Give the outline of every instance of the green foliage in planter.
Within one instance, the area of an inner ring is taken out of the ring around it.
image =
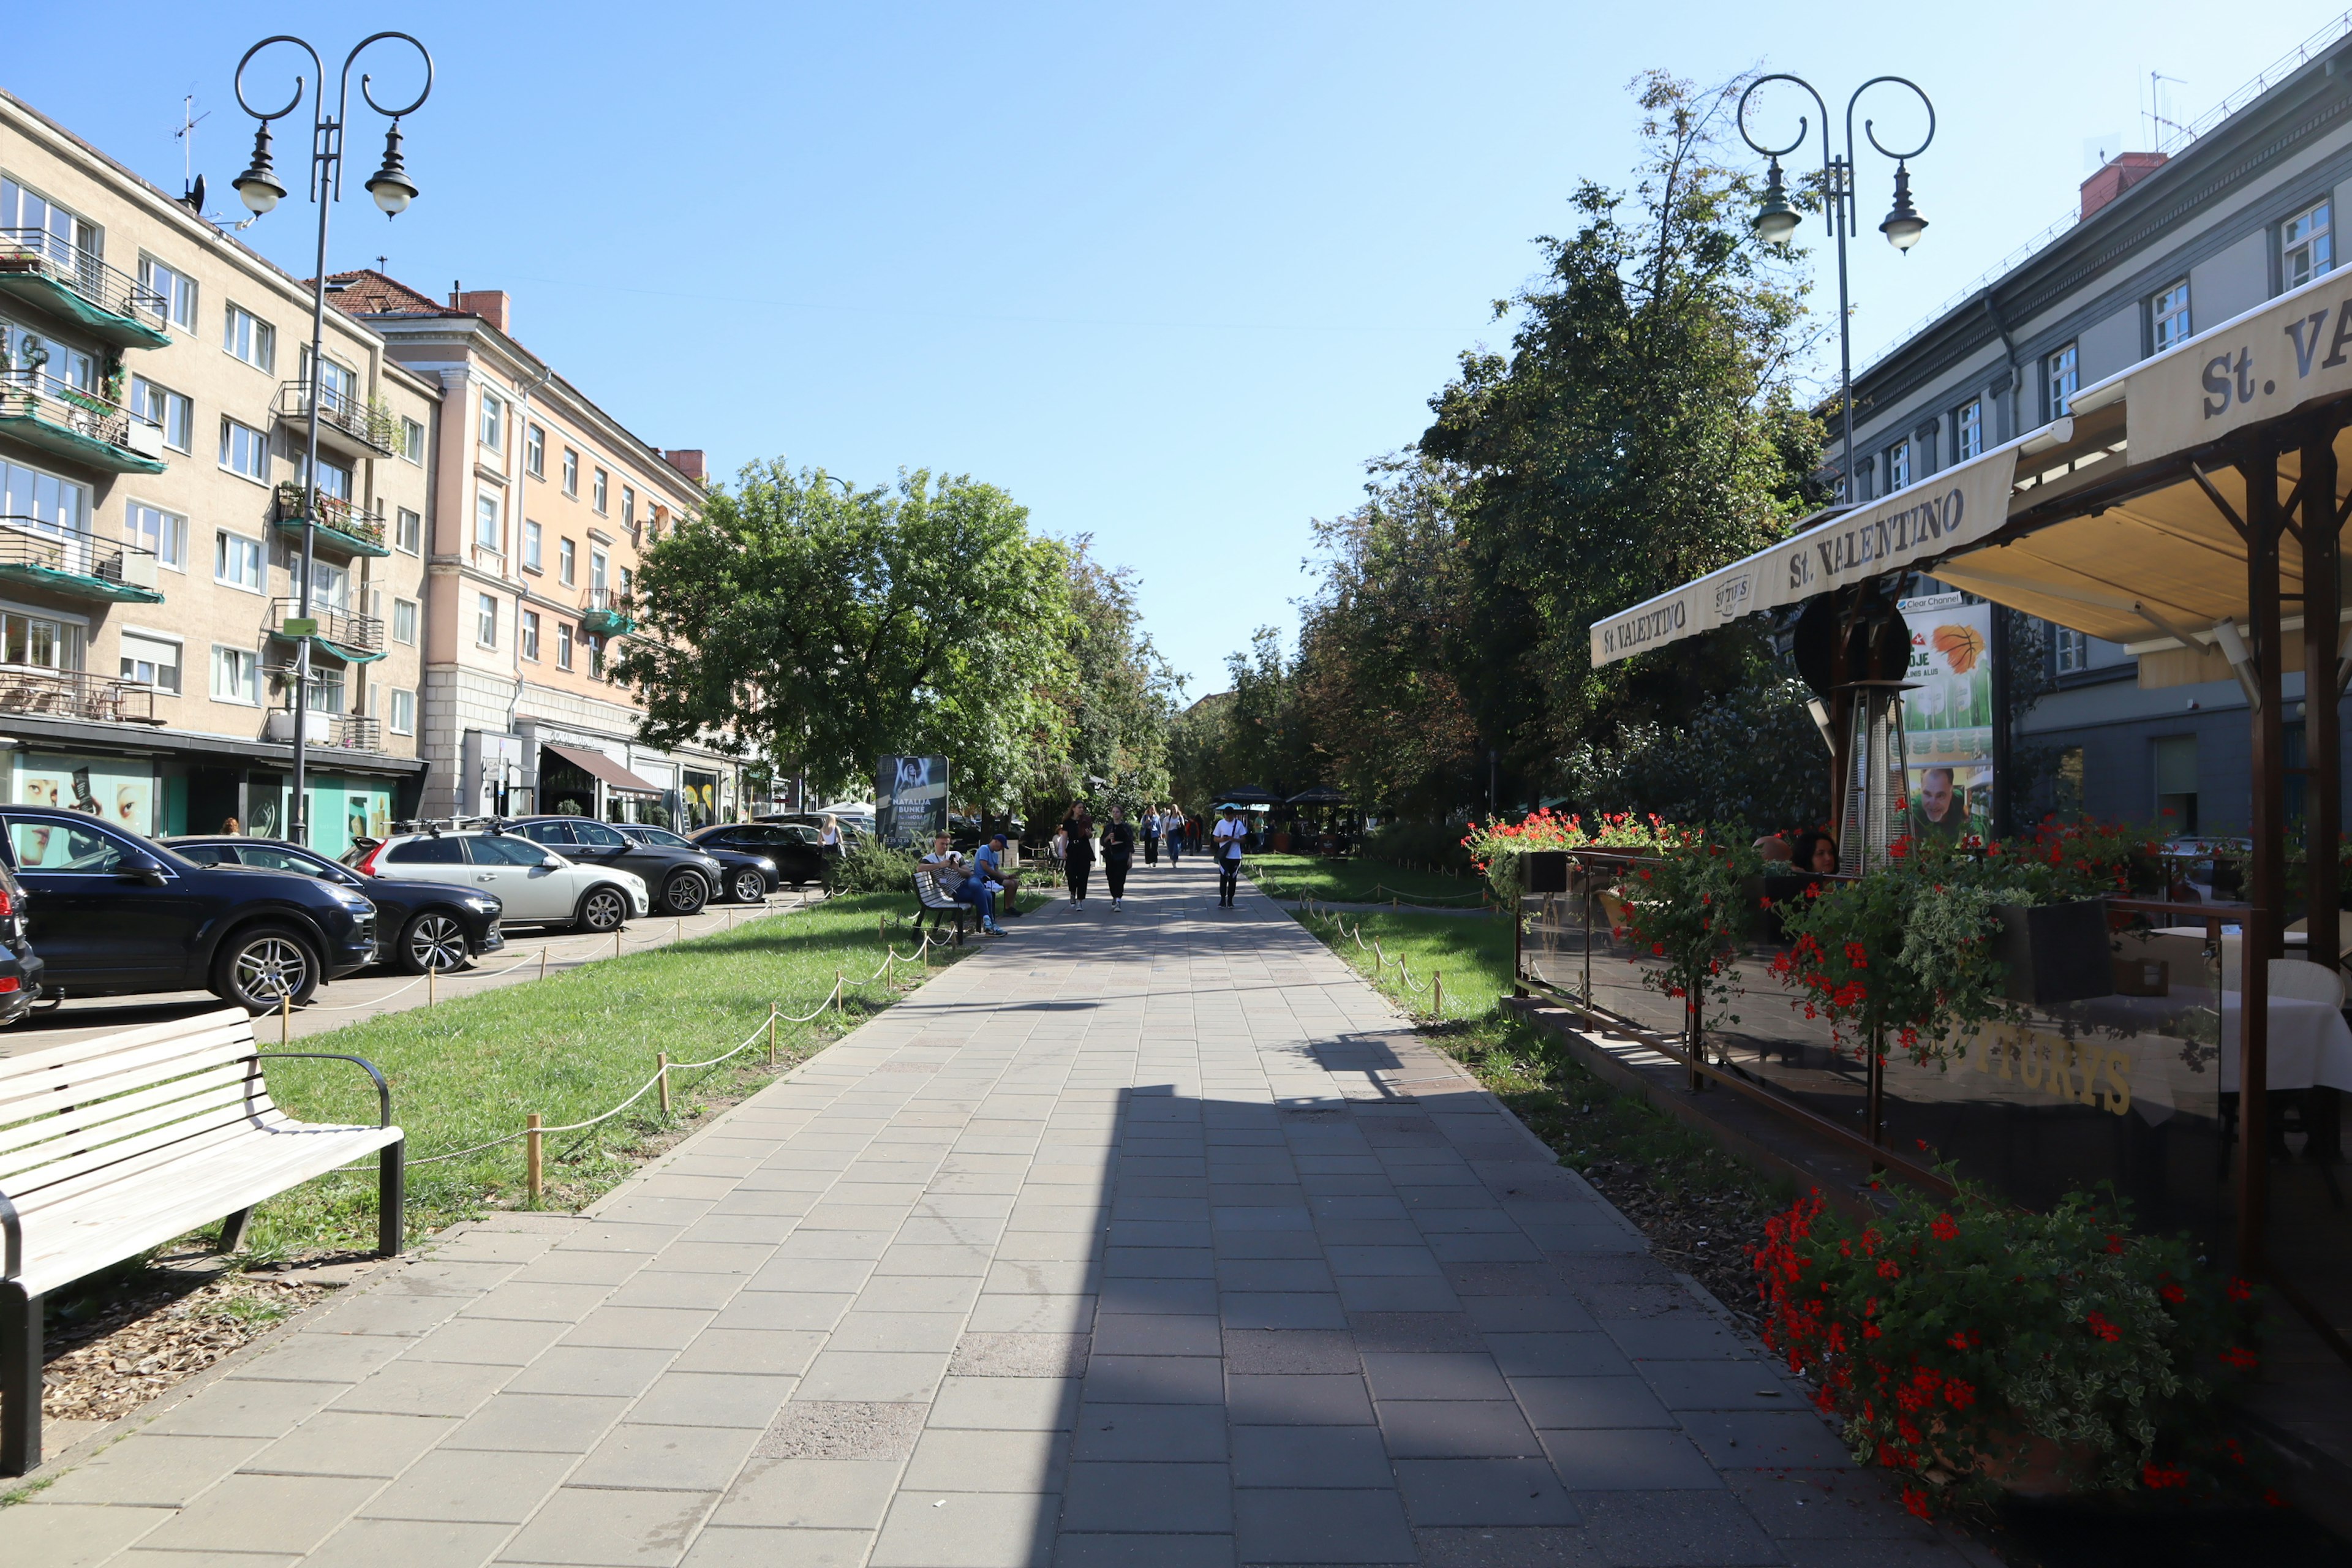
[[[835,866],[830,888],[837,894],[878,892],[911,894],[919,858],[912,849],[891,849],[876,837],[861,834],[846,838],[844,852]]]
[[[1902,1472],[1906,1504],[1920,1514],[1963,1500],[1989,1498],[2041,1453],[2058,1457],[2067,1485],[2079,1490],[2218,1490],[2242,1483],[2243,1454],[2215,1428],[2221,1394],[2254,1368],[2252,1287],[2207,1268],[2190,1240],[2133,1235],[2126,1203],[2074,1193],[2046,1214],[2017,1212],[1965,1185],[1948,1209],[1923,1194],[1898,1194],[1893,1211],[1859,1227],[1825,1210],[1817,1193],[1770,1221],[1753,1261],[1767,1317],[1766,1343],[1817,1385],[1816,1405],[1844,1422],[1844,1436],[1858,1461]]]
[[[1498,897],[1507,903],[1517,900],[1524,882],[1520,873],[1520,858],[1528,852],[1585,847],[1646,850],[1660,843],[1662,835],[1675,831],[1660,816],[1639,817],[1631,813],[1600,816],[1588,824],[1583,817],[1540,808],[1515,823],[1500,816],[1485,823],[1473,822],[1459,840],[1474,866],[1486,875]]]
[[[1633,866],[1620,883],[1623,924],[1612,933],[1628,938],[1651,956],[1643,970],[1644,983],[1671,999],[1697,998],[1701,1006],[1720,1008],[1733,996],[1738,974],[1731,960],[1749,921],[1752,879],[1762,872],[1761,858],[1741,840],[1745,828],[1734,826],[1710,831],[1668,826],[1655,828],[1654,857]],[[1723,1015],[1723,1021],[1739,1023],[1738,1015]]]

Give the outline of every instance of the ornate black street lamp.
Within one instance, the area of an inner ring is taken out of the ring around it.
[[[372,35],[352,47],[342,67],[338,103],[331,117],[326,110],[323,63],[314,47],[290,35],[272,36],[250,47],[236,67],[236,91],[240,106],[258,121],[251,166],[233,182],[243,203],[257,217],[268,214],[289,194],[273,169],[270,122],[292,112],[301,103],[308,83],[298,74],[290,100],[277,111],[258,111],[246,98],[242,77],[256,55],[276,43],[289,43],[308,52],[317,72],[310,196],[318,207],[312,332],[306,385],[307,427],[301,562],[298,605],[297,667],[292,731],[293,780],[288,827],[292,841],[308,844],[307,733],[310,698],[312,599],[318,502],[319,436],[329,218],[331,204],[340,199],[343,137],[347,126],[351,69],[361,54],[377,42],[396,38],[416,48],[425,65],[424,85],[411,104],[394,110],[373,98],[371,76],[362,75],[361,85],[364,103],[390,120],[382,163],[364,186],[388,219],[404,210],[418,193],[404,167],[400,120],[424,104],[433,86],[433,58],[421,43],[404,32],[387,31]]]
[[[1834,151],[1826,105],[1818,91],[1802,79],[1784,72],[1759,77],[1743,94],[1738,106],[1739,131],[1748,145],[1769,159],[1766,191],[1750,226],[1759,241],[1780,247],[1788,243],[1801,225],[1801,216],[1789,202],[1780,159],[1803,147],[1811,123],[1801,116],[1795,137],[1784,146],[1767,146],[1748,132],[1746,117],[1748,102],[1758,89],[1771,82],[1790,81],[1811,96],[1822,116],[1823,216],[1837,244],[1844,499],[1850,504],[1860,499],[1854,457],[1847,239],[1859,233],[1855,167],[1854,110],[1862,95],[1874,86],[1889,82],[1909,89],[1927,110],[1927,131],[1917,146],[1905,152],[1886,147],[1874,135],[1874,121],[1864,121],[1863,132],[1870,145],[1896,163],[1893,207],[1878,227],[1898,252],[1906,252],[1919,241],[1927,224],[1912,205],[1907,162],[1926,151],[1935,132],[1935,110],[1927,94],[1908,79],[1879,75],[1862,84],[1850,98],[1845,119],[1845,148],[1843,157]]]

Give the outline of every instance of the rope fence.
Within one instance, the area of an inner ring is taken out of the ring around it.
[[[1373,955],[1375,984],[1391,967],[1408,994],[1431,996],[1430,1016],[1442,1020],[1444,1015],[1442,970],[1433,968],[1428,983],[1415,981],[1402,957],[1390,957],[1376,936],[1367,944],[1360,919],[1351,929],[1343,915],[1336,911],[1318,909],[1311,896],[1303,900],[1302,914],[1326,923],[1339,936],[1353,940],[1358,950]]]

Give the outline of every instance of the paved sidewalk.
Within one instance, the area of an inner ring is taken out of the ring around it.
[[[0,1518],[0,1558],[15,1568],[375,1563],[918,1568],[1339,1563],[1958,1565],[1961,1557],[1854,1470],[1795,1388],[1744,1347],[1613,1212],[1442,1058],[1420,1046],[1380,995],[1259,895],[1219,911],[1209,869],[1139,873],[1124,913],[1053,906],[698,1134],[583,1216],[512,1215],[457,1232],[175,1402],[141,1429]]]

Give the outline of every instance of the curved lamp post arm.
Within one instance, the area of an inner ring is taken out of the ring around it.
[[[373,34],[353,47],[343,63],[336,122],[339,130],[347,121],[351,71],[361,54],[377,43],[389,39],[404,40],[415,49],[425,65],[425,81],[414,100],[403,108],[394,109],[378,102],[372,93],[372,76],[363,73],[361,78],[362,97],[368,106],[394,121],[396,131],[398,121],[417,110],[427,99],[434,84],[435,66],[428,48],[412,36],[394,29]],[[341,161],[338,157],[333,173],[334,196],[340,200]]]
[[[1830,131],[1831,120],[1820,93],[1806,79],[1790,73],[1773,73],[1756,78],[1742,93],[1735,118],[1744,142],[1774,162],[1801,149],[1811,130],[1808,117],[1800,116],[1795,136],[1785,146],[1772,147],[1759,142],[1748,132],[1748,109],[1750,99],[1760,88],[1774,82],[1789,82],[1801,89],[1811,98],[1819,110],[1822,148],[1822,169],[1825,191],[1830,199],[1824,203],[1824,217],[1836,234],[1837,187]]]
[[[1905,151],[1888,147],[1874,135],[1874,121],[1866,120],[1864,123],[1864,137],[1880,153],[1901,163],[1923,153],[1931,142],[1936,130],[1937,119],[1932,100],[1917,84],[1901,76],[1883,75],[1869,79],[1857,88],[1849,101],[1846,118],[1846,132],[1850,159],[1854,146],[1853,125],[1853,116],[1860,99],[1870,88],[1885,83],[1894,83],[1908,89],[1920,101],[1927,114],[1927,131],[1916,147]]]

